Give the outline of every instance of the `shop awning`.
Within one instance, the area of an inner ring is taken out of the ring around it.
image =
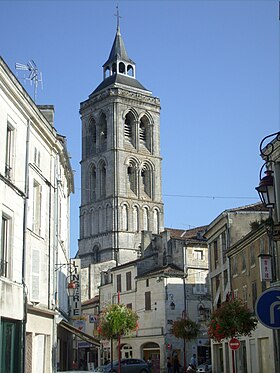
[[[58,325],[65,329],[71,333],[74,334],[83,340],[97,347],[100,347],[101,345],[99,340],[93,337],[88,334],[81,331],[70,324],[62,320]]]

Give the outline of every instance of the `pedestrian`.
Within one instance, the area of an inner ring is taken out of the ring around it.
[[[196,354],[193,354],[192,358],[191,359],[190,363],[193,367],[195,370],[197,366]]]
[[[180,373],[180,365],[179,360],[177,355],[175,355],[173,359],[173,373]]]
[[[72,366],[74,371],[77,371],[78,369],[78,364],[76,360],[74,360]]]
[[[193,365],[191,364],[190,363],[187,369],[187,372],[192,373],[196,372],[195,371],[195,369]]]
[[[170,358],[171,357],[167,357],[167,373],[172,373],[172,364]]]

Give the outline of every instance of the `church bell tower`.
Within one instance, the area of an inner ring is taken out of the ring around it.
[[[118,23],[116,34],[109,57],[103,66],[103,81],[98,86],[80,106],[80,111],[82,126],[81,195],[80,218],[80,233],[78,257],[81,258],[82,268],[91,264],[115,260],[117,265],[136,259],[141,255],[141,231],[150,231],[156,234],[163,230],[163,219],[162,186],[160,144],[160,101],[136,79],[136,65],[128,56],[120,31]]]

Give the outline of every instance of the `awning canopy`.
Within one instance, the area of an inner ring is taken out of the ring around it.
[[[70,324],[64,321],[62,321],[59,323],[59,327],[60,326],[68,331],[73,334],[74,334],[85,341],[97,347],[100,347],[101,345],[99,340],[81,331]]]

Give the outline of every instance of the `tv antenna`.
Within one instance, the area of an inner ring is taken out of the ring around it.
[[[34,102],[36,102],[37,95],[38,83],[41,83],[41,86],[43,90],[43,85],[42,72],[40,72],[39,74],[38,69],[34,61],[32,60],[31,60],[26,64],[16,63],[15,66],[16,69],[19,70],[25,71],[29,71],[29,76],[27,77],[26,78],[24,74],[24,80],[29,80],[31,85],[34,84]]]

